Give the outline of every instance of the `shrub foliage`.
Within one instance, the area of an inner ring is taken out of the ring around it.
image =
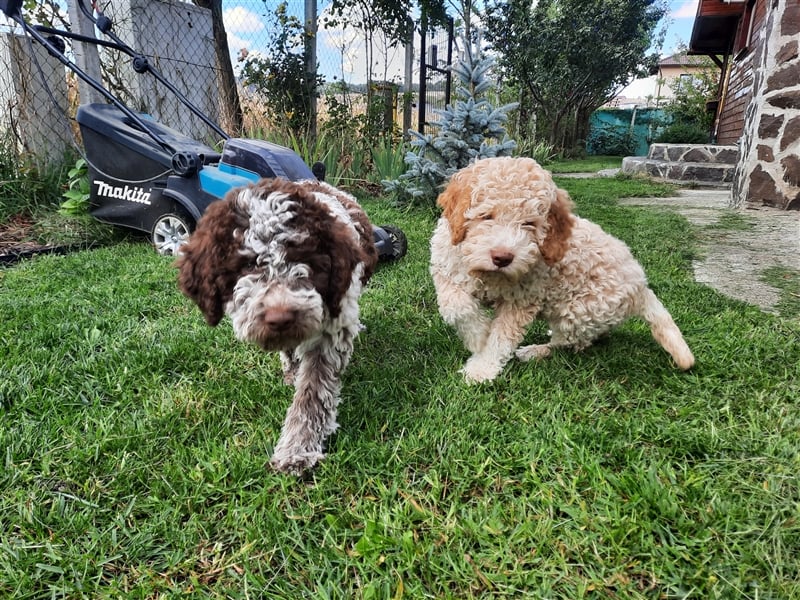
[[[405,161],[409,169],[395,180],[384,181],[384,187],[395,195],[396,200],[402,204],[429,204],[434,201],[442,185],[451,174],[478,158],[510,155],[517,143],[507,137],[505,125],[508,119],[508,114],[517,104],[507,104],[495,108],[485,96],[494,83],[486,76],[494,61],[489,57],[474,56],[467,43],[466,50],[462,59],[450,67],[457,79],[455,92],[458,100],[444,109],[435,111],[440,117],[439,121],[429,124],[438,131],[435,135],[410,131],[412,148],[406,155]]]

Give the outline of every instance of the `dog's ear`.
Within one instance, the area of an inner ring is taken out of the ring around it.
[[[292,190],[293,198],[297,203],[297,213],[293,218],[293,225],[304,232],[303,238],[286,246],[286,260],[291,263],[302,263],[308,265],[311,271],[310,278],[313,286],[324,302],[332,318],[338,317],[341,311],[341,303],[352,283],[352,275],[358,263],[363,262],[369,266],[374,266],[374,261],[368,257],[360,244],[355,241],[348,226],[339,220],[332,218],[328,208],[318,201],[313,194],[299,186],[295,186]]]
[[[562,260],[567,249],[573,225],[571,211],[573,204],[567,192],[561,189],[557,189],[556,198],[551,205],[547,217],[548,228],[546,236],[540,247],[541,254],[547,264],[552,265]]]
[[[181,253],[176,262],[179,271],[178,284],[182,292],[197,304],[209,325],[216,326],[223,317],[225,304],[232,296],[234,286],[251,259],[240,252],[242,232],[249,226],[249,216],[241,211],[235,203],[236,194],[234,190],[223,200],[212,203],[198,222],[197,227],[187,243],[181,247]]]
[[[375,241],[373,227],[369,219],[355,197],[348,193],[327,184],[317,182],[316,185],[322,193],[333,195],[347,211],[354,224],[359,236],[359,245],[361,249],[361,256],[357,260],[364,263],[364,270],[361,280],[365,286],[374,272],[378,261],[378,253]]]
[[[454,246],[458,244],[466,237],[466,220],[465,213],[470,208],[471,202],[471,189],[469,185],[463,181],[460,175],[456,174],[451,179],[444,191],[437,197],[437,203],[442,209],[442,214],[449,224],[451,235],[451,242]]]
[[[360,245],[353,242],[345,225],[336,221],[329,230],[330,234],[329,243],[326,254],[330,257],[330,272],[326,290],[322,294],[332,318],[338,317],[341,311],[341,303],[352,284],[352,275],[359,262],[367,263],[367,259]]]

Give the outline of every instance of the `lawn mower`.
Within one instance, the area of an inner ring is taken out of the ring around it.
[[[109,102],[84,104],[77,109],[76,118],[82,137],[90,185],[90,214],[100,221],[146,232],[159,254],[174,255],[188,238],[198,220],[210,203],[220,199],[231,189],[249,184],[262,178],[283,177],[293,181],[325,178],[325,166],[319,162],[310,167],[291,149],[263,140],[231,137],[178,90],[142,54],[135,51],[113,33],[111,20],[96,8],[89,11],[82,0],[77,2],[80,9],[108,40],[69,31],[27,24],[21,13],[22,0],[0,0],[0,10],[31,38],[46,48],[48,52],[104,97]],[[140,74],[149,73],[174,94],[183,105],[197,116],[223,140],[222,152],[158,122],[148,114],[134,111],[66,56],[66,46],[62,37],[118,50],[131,58],[133,69]],[[373,226],[375,244],[380,259],[391,260],[404,256],[407,249],[406,235],[399,228],[389,225]]]

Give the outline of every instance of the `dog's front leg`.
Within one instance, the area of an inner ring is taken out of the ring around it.
[[[299,359],[296,355],[294,349],[279,352],[279,354],[284,377],[284,383],[288,385],[294,385],[300,363]]]
[[[450,278],[432,269],[432,274],[440,313],[444,321],[454,328],[468,350],[473,353],[479,352],[485,344],[489,333],[491,320],[476,298],[465,290],[451,282]]]
[[[497,305],[494,319],[491,323],[489,332],[486,342],[483,347],[469,358],[462,370],[468,383],[478,383],[494,379],[500,372],[513,355],[515,350],[524,337],[527,326],[532,322],[538,312],[538,307],[521,307],[504,302]]]
[[[347,330],[333,335],[326,333],[306,347],[302,346],[295,352],[300,358],[295,379],[295,393],[284,422],[281,433],[270,462],[271,466],[278,471],[298,475],[318,464],[325,456],[323,450],[325,440],[338,426],[336,421],[337,409],[340,398],[340,377],[346,366],[352,353],[355,332]]]

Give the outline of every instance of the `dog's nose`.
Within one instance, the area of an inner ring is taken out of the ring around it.
[[[493,264],[499,268],[503,268],[511,264],[514,259],[513,253],[503,250],[493,250],[490,255],[492,260]]]
[[[267,312],[264,318],[266,324],[275,329],[281,329],[286,327],[294,321],[296,317],[295,311],[287,309],[274,309]]]

